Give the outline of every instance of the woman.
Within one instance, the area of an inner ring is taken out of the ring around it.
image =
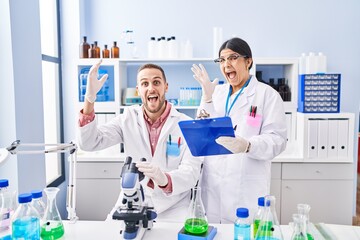
[[[220,69],[228,83],[221,85],[217,85],[217,80],[211,82],[205,69],[202,65],[193,65],[192,69],[195,79],[201,84],[203,93],[202,99],[198,112],[203,109],[210,114],[210,118],[229,116],[234,126],[235,137],[219,137],[216,141],[234,154],[205,157],[203,172],[201,181],[202,189],[202,196],[209,222],[218,223],[232,223],[236,218],[236,208],[241,207],[249,208],[251,218],[256,210],[258,197],[270,194],[271,160],[282,152],[286,146],[286,123],[283,102],[279,94],[271,87],[258,81],[255,76],[250,75],[249,71],[253,65],[252,53],[248,44],[240,38],[232,38],[221,45],[219,52],[219,58],[214,61],[219,64]]]

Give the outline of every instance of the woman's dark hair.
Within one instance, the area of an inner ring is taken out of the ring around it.
[[[149,63],[142,65],[138,70],[138,74],[141,71],[145,69],[156,69],[160,70],[162,74],[165,81],[166,82],[167,82],[166,79],[165,73],[163,69],[158,65],[150,63]]]
[[[224,42],[221,46],[219,50],[219,57],[221,52],[221,51],[225,49],[229,49],[240,54],[241,55],[246,57],[244,58],[252,58],[252,53],[250,47],[247,43],[247,42],[242,39],[235,37]],[[249,68],[250,70],[253,64],[252,65],[252,62]]]

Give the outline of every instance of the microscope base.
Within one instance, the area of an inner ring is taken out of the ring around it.
[[[135,238],[130,238],[126,237],[125,230],[124,232],[125,226],[125,225],[123,221],[120,222],[122,222],[121,225],[120,230],[121,228],[120,234],[121,238],[119,239],[124,240],[140,240],[144,237],[146,230],[151,230],[148,228],[139,227],[139,229],[138,230]]]
[[[208,226],[208,231],[205,233],[201,235],[192,235],[186,232],[184,228],[184,227],[179,231],[178,236],[178,240],[210,240],[214,239],[215,236],[217,232],[217,228],[212,226]]]

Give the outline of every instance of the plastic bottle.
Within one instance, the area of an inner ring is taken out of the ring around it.
[[[250,233],[251,231],[250,226],[251,226],[249,218],[249,212],[247,208],[238,208],[236,212],[236,216],[239,217],[235,220],[234,229],[234,240],[250,240]]]
[[[9,189],[9,183],[7,179],[1,179],[0,182],[0,239],[11,239],[11,231],[10,227],[11,227],[10,221],[14,211],[14,194]]]
[[[40,216],[40,218],[42,218],[44,214],[46,206],[42,199],[43,195],[42,190],[35,190],[31,192],[32,196],[32,201],[31,203],[33,207],[37,210]]]
[[[79,57],[82,58],[88,58],[88,52],[90,48],[90,44],[88,43],[87,42],[87,37],[85,36],[83,36],[83,42],[80,44],[79,49]]]
[[[213,30],[213,58],[218,58],[219,56],[219,49],[221,45],[223,42],[223,32],[221,27],[214,27]]]
[[[119,58],[119,47],[117,47],[117,42],[115,41],[114,40],[113,45],[111,49],[111,58]]]
[[[155,37],[151,37],[148,43],[148,58],[151,59],[155,59],[156,57],[156,53],[157,49],[156,51],[157,41],[156,42]]]
[[[193,56],[193,48],[191,43],[190,40],[187,40],[185,43],[184,47],[184,51],[185,55],[184,58],[187,59],[191,59]]]
[[[317,57],[316,55],[317,64],[316,62],[316,73],[320,73],[323,74],[327,72],[327,59],[325,55],[321,52],[319,52]]]
[[[95,56],[95,58],[100,58],[100,47],[98,46],[98,42],[96,41],[94,41]]]
[[[104,48],[102,51],[102,58],[109,58],[110,56],[110,52],[108,48],[107,50],[107,43],[106,45],[105,43]]]
[[[264,197],[259,197],[258,200],[258,208],[254,216],[253,227],[253,237],[255,238],[260,222],[264,213],[265,208],[264,207]]]
[[[316,57],[314,53],[315,52],[310,52],[308,56],[306,58],[306,74],[315,74],[316,72]]]
[[[173,59],[177,59],[178,57],[178,44],[176,40],[175,36],[171,36],[171,40],[169,41],[168,42],[168,48],[169,54],[169,58]]]
[[[158,39],[158,55],[159,53],[158,57],[161,59],[164,59],[166,56],[166,47],[167,45],[166,40],[164,36],[162,36],[162,37]]]
[[[306,74],[306,58],[307,58],[305,53],[302,53],[299,59],[299,75]]]
[[[40,239],[40,226],[39,215],[32,205],[31,206],[32,195],[28,193],[23,194],[19,194],[18,199],[19,205],[15,212],[13,217],[12,228],[12,236],[13,240],[21,240],[25,239],[38,240]]]

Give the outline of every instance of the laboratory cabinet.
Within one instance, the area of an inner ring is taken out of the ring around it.
[[[281,224],[288,224],[292,219],[292,214],[297,212],[297,203],[305,203],[311,205],[310,216],[310,221],[314,223],[325,222],[335,224],[352,225],[353,195],[354,184],[353,173],[353,163],[282,163],[282,170],[281,195],[281,214],[280,220]]]
[[[93,159],[95,158],[81,158],[81,160],[77,162],[76,181],[76,212],[80,220],[105,220],[108,214],[115,205],[121,190],[120,177],[121,170],[124,162],[122,158],[116,158],[108,159],[104,158],[97,161]]]

